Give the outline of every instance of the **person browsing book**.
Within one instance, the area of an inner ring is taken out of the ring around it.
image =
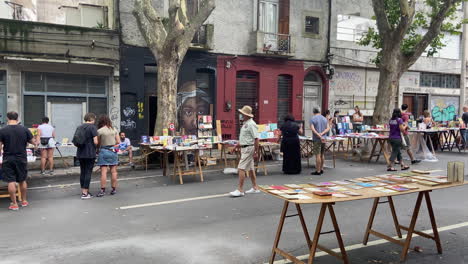
[[[258,155],[259,144],[259,140],[258,131],[257,125],[253,119],[252,108],[249,106],[244,106],[243,108],[238,110],[240,114],[239,115],[239,120],[244,122],[240,131],[239,142],[236,148],[241,150],[241,156],[238,167],[239,180],[239,184],[237,189],[229,194],[233,197],[237,197],[244,196],[245,193],[260,193],[256,181],[254,162]],[[249,177],[249,172],[252,183],[252,188],[244,193],[243,188],[245,177]]]
[[[421,162],[421,160],[414,159],[414,155],[411,149],[411,144],[409,136],[409,129],[408,122],[412,114],[408,110],[408,105],[406,104],[402,104],[401,108],[402,112],[402,119],[405,124],[406,124],[406,128],[404,132],[403,133],[404,139],[406,143],[406,146],[403,146],[403,150],[406,150],[408,155],[410,158],[412,164],[415,164]]]
[[[310,120],[310,125],[313,135],[312,140],[313,138],[313,153],[316,157],[316,171],[311,173],[313,175],[319,175],[323,174],[324,163],[325,159],[324,157],[325,147],[325,136],[329,132],[330,128],[329,122],[324,116],[320,114],[320,110],[318,108],[314,108],[313,111],[314,116]]]
[[[387,171],[397,171],[394,167],[395,162],[397,159],[400,160],[401,166],[401,170],[406,170],[410,167],[405,165],[402,159],[401,152],[403,145],[403,141],[402,134],[406,130],[407,126],[403,120],[401,110],[398,108],[394,108],[391,119],[389,121],[390,132],[389,135],[389,140],[392,150],[390,159],[390,163],[388,166]]]

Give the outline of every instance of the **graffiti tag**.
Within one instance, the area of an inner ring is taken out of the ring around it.
[[[435,106],[432,110],[432,116],[434,121],[439,122],[449,121],[453,120],[453,119],[456,114],[456,108],[454,105],[450,105],[444,108],[437,106]]]
[[[136,112],[134,108],[130,107],[127,107],[123,109],[123,113],[125,117],[129,117],[134,116]]]
[[[136,122],[130,119],[125,120],[121,121],[121,123],[120,123],[122,128],[129,130],[137,128],[136,127]]]

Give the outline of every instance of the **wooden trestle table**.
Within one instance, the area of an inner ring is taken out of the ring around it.
[[[314,257],[318,249],[327,253],[343,261],[343,263],[349,263],[344,244],[341,235],[338,223],[333,207],[335,203],[340,202],[368,199],[374,199],[367,227],[364,235],[363,244],[366,245],[371,234],[384,239],[401,246],[403,249],[400,256],[401,261],[406,260],[407,255],[413,234],[417,234],[422,237],[434,240],[439,254],[442,254],[442,247],[438,231],[433,208],[430,197],[430,191],[460,186],[468,183],[452,183],[443,185],[431,187],[420,185],[418,184],[419,189],[404,192],[388,193],[379,192],[370,188],[365,188],[352,191],[362,194],[362,196],[352,196],[345,198],[329,197],[331,196],[324,197],[311,194],[304,194],[311,197],[311,199],[289,200],[279,196],[269,193],[266,189],[261,189],[263,192],[284,200],[284,203],[269,263],[273,264],[275,260],[276,254],[280,255],[297,264],[301,263],[306,263],[310,264],[314,263]],[[309,257],[307,262],[303,262],[294,256],[278,247],[282,232],[285,219],[291,217],[298,216],[302,227],[309,250]],[[388,203],[392,214],[393,222],[398,236],[402,239],[402,230],[407,231],[407,235],[405,239],[398,240],[372,229],[375,216],[378,205],[383,203]],[[392,197],[399,195],[411,194],[412,193],[418,193],[411,219],[409,226],[404,226],[399,223]],[[311,240],[302,211],[301,206],[306,204],[320,204],[321,207],[314,234]],[[423,199],[425,199],[433,232],[433,236],[414,229],[417,220]],[[335,233],[340,250],[340,254],[323,246],[318,243],[320,236],[329,233]],[[326,232],[322,232],[322,227],[327,209],[328,210],[333,224],[334,230]],[[292,204],[296,207],[297,214],[287,215],[288,207]],[[380,201],[385,197],[388,201]]]

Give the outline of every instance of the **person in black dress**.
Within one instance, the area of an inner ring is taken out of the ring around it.
[[[302,134],[302,125],[300,126],[296,123],[293,116],[289,114],[284,119],[284,125],[280,128],[281,132],[281,151],[283,154],[283,167],[282,169],[285,174],[299,174],[301,171],[301,158],[300,147],[299,134]]]

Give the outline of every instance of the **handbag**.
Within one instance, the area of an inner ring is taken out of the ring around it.
[[[47,146],[49,143],[50,137],[41,137],[40,140],[41,145]]]

